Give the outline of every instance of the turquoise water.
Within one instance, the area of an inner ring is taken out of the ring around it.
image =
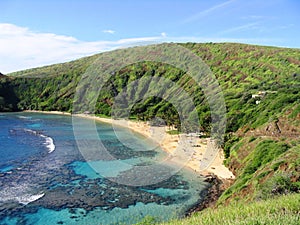
[[[3,173],[11,171],[14,167],[10,165],[11,166],[6,166],[1,168],[0,171]]]
[[[82,135],[78,136],[80,142],[75,140],[72,120],[70,116],[33,113],[2,113],[0,117],[0,186],[0,224],[108,224],[133,224],[139,222],[146,216],[152,216],[158,221],[163,221],[183,216],[187,210],[199,200],[199,194],[207,185],[199,175],[187,170],[182,170],[155,182],[156,178],[160,178],[173,169],[161,163],[167,155],[152,142],[137,134],[133,135],[125,129],[118,129],[117,136],[110,125],[102,123],[96,123],[96,137],[90,125],[91,120],[77,118],[76,123],[80,124]],[[143,181],[143,178],[150,182],[140,185],[130,185],[132,181]],[[81,142],[85,143],[84,154],[79,146]],[[146,169],[155,167],[159,170],[150,171]],[[136,170],[142,166],[147,165],[143,170]]]

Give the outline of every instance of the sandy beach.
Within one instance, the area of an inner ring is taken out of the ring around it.
[[[52,111],[26,111],[29,112],[34,112],[75,116],[91,119],[102,122],[111,124],[114,126],[120,126],[131,130],[140,134],[153,141],[169,154],[168,160],[186,167],[198,172],[202,175],[214,174],[222,179],[234,179],[234,176],[230,170],[223,164],[224,159],[223,150],[215,148],[211,139],[209,138],[200,138],[195,135],[180,134],[178,135],[171,135],[167,133],[169,127],[161,126],[162,127],[154,126],[150,126],[148,122],[125,120],[114,120],[110,118],[103,118],[88,114],[73,114],[64,112]],[[206,163],[200,164],[205,161]]]
[[[140,121],[120,120],[114,120],[110,118],[101,118],[96,116],[81,114],[75,116],[78,116],[88,118],[103,122],[112,124],[114,126],[120,126],[131,129],[135,132],[139,133],[148,138],[150,138],[160,145],[162,149],[170,154],[169,160],[176,163],[181,164],[203,175],[214,174],[223,179],[232,179],[235,177],[232,173],[228,168],[224,166],[223,162],[225,158],[221,149],[217,150],[216,154],[207,165],[205,168],[201,168],[200,163],[201,161],[205,160],[206,151],[212,146],[209,146],[211,142],[210,138],[200,138],[196,136],[189,136],[185,134],[175,135],[171,135],[167,133],[169,127],[164,127],[150,126],[149,123]],[[190,145],[188,149],[186,145]]]

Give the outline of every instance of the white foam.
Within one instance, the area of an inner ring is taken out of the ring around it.
[[[18,197],[16,197],[16,200],[20,203],[24,205],[26,205],[37,200],[41,198],[45,195],[45,193],[41,193],[41,194],[32,195],[26,194],[22,196]]]
[[[33,117],[23,116],[17,116],[18,118],[23,119],[31,119]]]
[[[30,129],[24,129],[24,131],[31,134],[36,135],[38,134],[38,132]]]
[[[48,152],[50,153],[54,151],[56,147],[52,138],[48,137],[45,137],[46,141],[46,147],[48,148]]]
[[[39,135],[41,137],[45,139],[45,144],[48,149],[49,154],[50,153],[54,151],[56,147],[52,138],[42,134],[41,135],[39,131],[35,131],[30,129],[24,129],[24,131],[35,135]]]
[[[20,203],[21,204],[26,205],[41,198],[45,195],[44,193],[34,194],[29,194],[30,191],[31,193],[31,189],[28,184],[24,183],[26,184],[18,184],[18,186],[16,186],[4,187],[0,192],[0,202],[5,203],[3,202],[8,202],[15,201]]]

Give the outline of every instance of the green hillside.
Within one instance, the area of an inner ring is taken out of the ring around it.
[[[300,194],[293,194],[295,195],[282,196],[274,199],[270,199],[263,201],[247,204],[243,204],[239,203],[216,209],[207,209],[201,212],[196,213],[189,218],[175,221],[171,221],[167,223],[162,223],[165,225],[214,225],[218,224],[231,225],[247,225],[260,224],[277,225],[281,224],[298,225],[300,221],[299,209],[300,199]],[[156,220],[150,218],[140,223],[144,225],[151,224]]]
[[[240,204],[273,198],[278,195],[293,193],[299,193],[300,185],[300,49],[294,49],[227,43],[210,43],[203,44],[193,43],[181,44],[202,58],[217,78],[223,91],[227,112],[227,120],[225,140],[222,144],[226,157],[225,164],[236,174],[236,179],[232,186],[225,191],[218,201],[218,205],[234,204],[235,201]],[[81,77],[99,55],[96,55],[66,63],[12,73],[7,77],[2,77],[0,83],[0,111],[35,110],[55,110],[71,112],[76,89]],[[131,87],[130,83],[137,79],[150,76],[167,78],[177,84],[192,97],[198,112],[200,124],[200,130],[210,135],[211,111],[202,89],[183,71],[170,65],[151,62],[141,62],[126,67],[114,72],[99,94],[93,114],[110,116],[114,98],[125,88]],[[130,112],[131,117],[143,120],[147,120],[157,117],[163,118],[168,125],[173,125],[181,130],[179,116],[172,104],[157,97],[150,97],[134,105]],[[227,213],[220,208],[220,213]],[[145,85],[145,93],[149,86]],[[299,216],[299,203],[297,208]],[[282,201],[288,201],[289,197]],[[254,206],[250,205],[247,210]]]

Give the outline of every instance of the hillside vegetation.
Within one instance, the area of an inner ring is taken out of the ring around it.
[[[281,224],[298,225],[300,222],[300,213],[299,209],[300,199],[300,194],[293,194],[295,195],[281,196],[281,197],[264,201],[247,204],[240,204],[242,203],[228,205],[230,206],[214,209],[207,209],[204,211],[197,213],[186,219],[178,220],[171,221],[167,223],[163,223],[163,225],[214,225],[218,224],[231,225],[247,225],[260,224],[277,225]],[[140,223],[144,225],[153,224],[155,220],[153,218],[152,221],[149,219],[144,222]]]
[[[291,193],[299,193],[300,185],[300,49],[294,49],[226,43],[208,43],[204,44],[186,43],[181,45],[202,58],[217,78],[223,91],[227,110],[227,120],[225,140],[222,145],[226,158],[225,164],[236,174],[236,179],[232,186],[223,193],[219,200],[218,205],[228,204],[234,202],[248,202],[271,198],[280,195]],[[11,73],[8,77],[1,78],[0,87],[0,111],[33,110],[55,110],[71,112],[76,88],[81,76],[99,55],[95,55],[67,63]],[[95,114],[110,116],[115,97],[134,80],[147,76],[164,77],[176,83],[192,96],[198,112],[200,124],[200,130],[210,136],[211,112],[203,91],[189,76],[179,69],[166,64],[150,62],[142,62],[125,67],[114,73],[100,93],[96,103]],[[178,114],[172,104],[157,97],[151,97],[143,101],[138,102],[131,110],[130,117],[142,120],[147,120],[157,117],[164,119],[168,125],[174,125],[180,131],[181,127]]]

